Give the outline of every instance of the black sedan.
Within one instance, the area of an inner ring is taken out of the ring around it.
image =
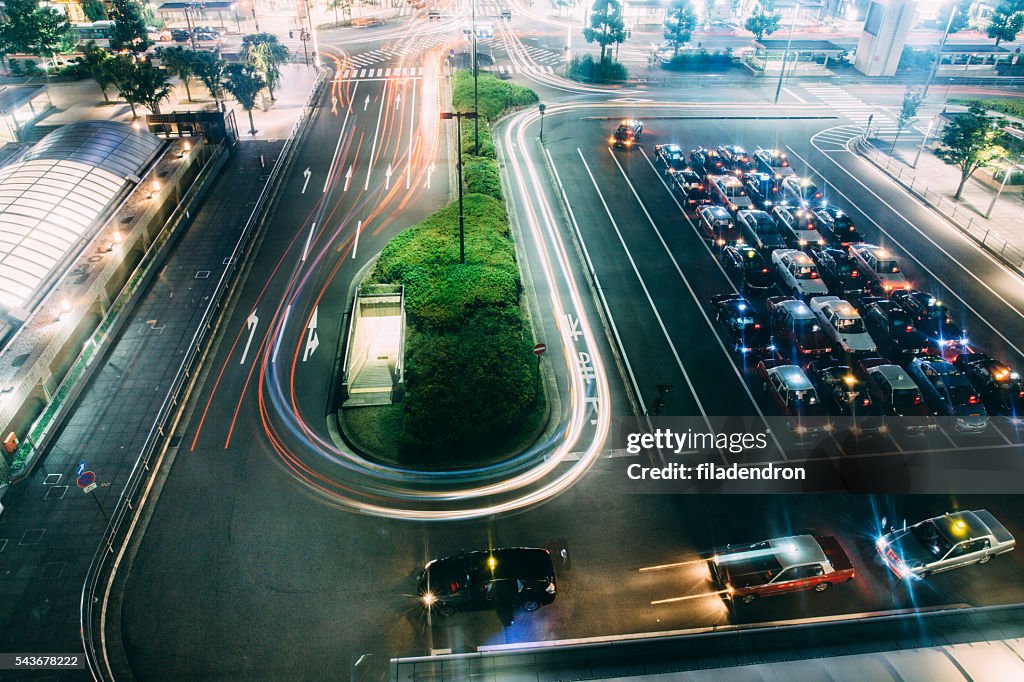
[[[1024,416],[1024,380],[1020,374],[1001,362],[983,353],[961,353],[954,361],[954,366],[966,375],[980,396],[988,411],[992,414],[1017,418]]]
[[[819,397],[824,403],[827,411],[833,415],[858,419],[858,426],[863,427],[863,423],[859,422],[859,418],[877,415],[872,400],[864,383],[850,367],[829,359],[823,359],[810,362],[806,373],[815,387]],[[876,426],[882,426],[880,421]]]
[[[837,249],[824,247],[809,249],[809,254],[817,266],[819,274],[832,293],[848,300],[854,300],[865,293],[865,284],[864,279],[847,252]]]
[[[764,292],[774,288],[774,278],[769,264],[755,248],[749,245],[728,245],[721,251],[721,260],[723,267],[729,275],[739,286],[749,292]]]
[[[818,218],[818,227],[819,231],[830,246],[839,249],[846,249],[850,244],[865,241],[858,231],[848,214],[837,208],[829,206],[821,208],[817,208],[814,212]]]
[[[900,290],[892,292],[891,299],[911,316],[914,326],[944,353],[968,345],[968,340],[963,330],[954,321],[948,309],[935,296],[916,290]]]
[[[749,355],[768,356],[774,351],[774,345],[767,324],[750,301],[737,294],[721,294],[713,297],[712,302],[716,319],[725,330],[735,350],[745,356]]]

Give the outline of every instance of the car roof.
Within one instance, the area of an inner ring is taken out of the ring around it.
[[[715,217],[729,217],[729,213],[724,207],[714,204],[716,205],[709,205],[703,206],[699,209],[704,212],[709,212],[715,214]]]
[[[816,319],[813,313],[804,301],[798,300],[788,300],[778,303],[776,307],[785,310],[793,316],[803,319]]]
[[[965,510],[946,514],[928,519],[933,522],[948,539],[954,542],[958,542],[973,537],[990,534],[990,530],[984,522],[972,511]]]
[[[681,147],[677,144],[673,143],[668,143],[670,144],[666,144],[659,146],[662,148],[672,152],[677,152],[681,153],[682,151]]]
[[[861,251],[868,252],[878,259],[892,259],[896,257],[891,251],[884,247],[878,245],[866,243],[860,243],[851,246],[856,251]]]
[[[896,365],[886,364],[888,365],[878,365],[868,369],[868,374],[877,373],[881,375],[894,389],[917,389],[917,385],[906,373],[902,368]]]
[[[470,561],[479,560],[486,561],[489,556],[493,556],[495,561],[493,569],[495,578],[543,579],[553,577],[554,573],[552,561],[548,551],[540,548],[504,548],[491,550],[482,550],[467,553],[467,557]]]
[[[937,372],[945,374],[959,373],[955,366],[941,358],[928,356],[913,358],[912,363],[920,365],[929,365]]]
[[[786,388],[790,390],[797,391],[809,390],[813,388],[812,384],[800,367],[796,365],[777,365],[767,370],[769,374],[777,374],[781,377]]]
[[[719,565],[728,567],[729,573],[733,575],[741,574],[752,569],[757,570],[757,565],[774,559],[782,568],[824,562],[827,558],[816,538],[811,535],[803,535],[775,538],[749,545],[731,548],[716,555],[715,560]],[[762,544],[768,547],[761,548]]]

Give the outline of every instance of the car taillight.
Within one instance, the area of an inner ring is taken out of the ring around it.
[[[698,183],[697,188],[699,191],[703,191],[704,190],[704,186],[703,184],[699,184]]]
[[[819,199],[822,197],[821,193],[816,193],[814,196],[815,199]]]
[[[762,273],[769,273],[769,268],[763,268],[762,271]]]
[[[1024,398],[1024,390],[1021,390],[1018,395],[1018,397]]]
[[[978,399],[976,395],[971,395],[968,400],[968,404],[973,405],[979,404],[978,403]]]
[[[907,333],[911,333],[913,331],[913,327],[911,325],[907,325],[905,329],[905,330]]]
[[[870,399],[868,398],[864,398],[862,402],[863,406],[869,406],[870,404]]]
[[[549,582],[549,583],[545,590],[547,594],[555,594],[556,590],[556,586],[555,586],[554,582]]]
[[[852,270],[850,274],[851,278],[858,278],[859,276],[859,271],[855,270]]]
[[[774,187],[773,187],[771,191],[773,193],[777,193],[778,191],[778,189]]]
[[[755,323],[754,328],[756,330],[761,328],[761,324],[759,323]]]
[[[922,400],[920,396],[915,396],[913,403],[915,405],[920,405]]]
[[[810,275],[810,279],[817,279],[818,277],[818,273],[816,272],[812,272]]]

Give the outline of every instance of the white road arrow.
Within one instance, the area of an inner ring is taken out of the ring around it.
[[[431,186],[431,177],[433,172],[435,168],[435,164],[431,164],[428,168],[428,172],[426,186],[428,190]]]
[[[311,170],[307,167],[303,172],[303,173],[305,179],[301,192],[303,195],[305,192],[311,176]]]
[[[386,185],[385,189],[388,190],[390,186],[390,179],[392,175],[392,167],[390,163],[387,168],[385,173],[386,181]]]
[[[246,360],[247,354],[254,336],[259,320],[254,309],[253,311],[247,319],[246,323],[249,329],[249,335],[243,351],[243,354],[239,363],[244,365]]]
[[[319,344],[318,337],[316,332],[318,313],[318,307],[315,307],[311,318],[307,328],[307,339],[304,351],[303,362],[306,362],[309,357],[315,352]]]
[[[366,111],[370,102],[370,97],[371,96],[367,95],[364,104],[364,111]]]
[[[399,92],[396,96],[396,102],[395,106],[396,110],[398,109],[401,101],[401,95]]]
[[[347,191],[352,176],[353,170],[353,163],[348,170],[345,175],[345,180],[343,188],[343,191]]]

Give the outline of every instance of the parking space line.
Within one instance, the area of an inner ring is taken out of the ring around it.
[[[701,413],[709,429],[714,430],[694,385],[682,361],[679,353],[665,325],[643,277],[640,272],[633,256],[629,249],[592,172],[583,155],[581,150],[577,148],[578,155],[601,201],[602,205],[623,248],[636,277],[655,316],[665,338]]]

